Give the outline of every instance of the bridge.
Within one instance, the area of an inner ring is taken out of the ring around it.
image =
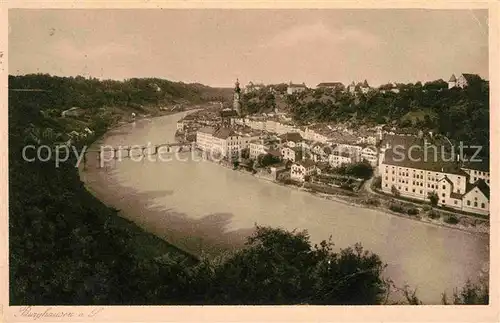
[[[136,157],[145,158],[143,157],[158,155],[158,154],[162,148],[162,153],[189,152],[195,149],[195,143],[183,143],[179,142],[175,143],[167,143],[162,144],[141,146],[134,145],[132,146],[124,146],[112,147],[104,145],[100,150],[91,149],[84,152],[83,163],[84,168],[86,167],[88,160],[87,156],[89,153],[93,153],[97,155],[98,168],[102,168],[104,161],[120,160],[123,158],[138,158]],[[174,151],[175,147],[178,149]],[[138,154],[132,154],[136,152]]]

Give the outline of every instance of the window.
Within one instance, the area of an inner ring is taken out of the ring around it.
[[[461,194],[461,190],[459,189],[457,189],[457,193],[460,194]]]
[[[408,191],[408,188],[405,188],[405,191]]]
[[[445,204],[445,200],[443,198],[442,203]]]
[[[421,189],[420,192],[421,195],[423,193]]]
[[[388,184],[385,184],[385,187],[388,187]]]
[[[481,203],[481,208],[485,208],[485,203]]]
[[[415,193],[415,189],[412,189],[412,192]]]
[[[456,199],[454,202],[455,205],[458,203]]]
[[[441,187],[444,189],[446,189],[446,186],[444,185]]]
[[[474,207],[477,207],[478,206],[478,202],[476,200],[474,203]]]
[[[445,197],[445,193],[442,193],[442,197]]]
[[[470,206],[470,200],[467,200],[467,205]]]

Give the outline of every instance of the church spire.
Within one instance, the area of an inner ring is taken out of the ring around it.
[[[241,117],[241,100],[240,96],[241,90],[239,86],[240,83],[239,82],[238,77],[235,83],[234,95],[233,102],[233,108]]]

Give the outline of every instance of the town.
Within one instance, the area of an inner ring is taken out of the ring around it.
[[[447,137],[413,127],[402,128],[388,124],[350,126],[348,123],[324,122],[301,124],[294,122],[289,114],[276,108],[270,112],[247,114],[241,96],[258,91],[266,91],[281,99],[299,96],[306,92],[325,91],[339,91],[353,96],[364,95],[374,92],[385,92],[399,93],[399,85],[392,83],[375,88],[370,87],[367,81],[357,83],[353,82],[346,87],[341,82],[321,83],[311,90],[304,84],[288,83],[286,87],[276,88],[250,82],[243,90],[237,79],[234,89],[232,106],[224,106],[222,102],[212,102],[212,107],[189,114],[178,122],[176,137],[181,141],[194,143],[206,159],[214,160],[227,166],[246,170],[261,178],[273,181],[307,187],[313,187],[321,192],[358,191],[365,181],[371,185],[367,190],[382,195],[423,204],[430,204],[442,209],[458,213],[489,216],[490,175],[488,158],[469,161],[462,156],[448,156],[454,147]],[[446,85],[438,91],[460,91],[475,83],[487,82],[473,74],[460,74],[458,78],[452,75]],[[420,148],[418,156],[424,158],[424,151],[432,147],[437,154],[432,159],[412,158],[395,159],[394,150],[399,147],[406,152],[416,147]],[[401,210],[398,206],[391,205],[391,210]],[[409,213],[415,212],[415,208],[410,208]]]

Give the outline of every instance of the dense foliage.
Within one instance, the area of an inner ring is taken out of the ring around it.
[[[422,130],[427,130],[442,134],[456,141],[462,141],[466,144],[483,146],[486,154],[489,150],[489,82],[481,81],[472,84],[464,89],[456,88],[448,89],[447,83],[441,79],[423,84],[421,82],[406,84],[397,84],[397,92],[391,91],[392,85],[382,86],[378,89],[373,89],[366,93],[350,93],[345,91],[323,88],[311,89],[292,95],[286,95],[282,87],[274,93],[269,92],[270,86],[243,96],[245,107],[248,113],[271,112],[283,101],[288,110],[296,121],[300,123],[321,122],[349,122],[354,125],[379,124],[392,124],[402,128],[413,127]]]
[[[363,179],[368,179],[372,177],[374,171],[372,166],[368,162],[364,161],[356,163],[348,164],[344,164],[338,167],[331,169],[331,172],[347,176],[350,176]]]
[[[326,89],[320,89],[312,90],[288,97],[289,106],[296,120],[304,122],[327,122],[334,121],[341,122],[348,121],[358,124],[377,124],[393,123],[401,127],[412,127],[429,130],[443,134],[454,140],[485,147],[489,147],[489,83],[485,81],[474,83],[464,89],[456,88],[448,89],[446,82],[439,80],[433,82],[397,85],[399,92],[372,90],[365,94],[361,93],[354,94]]]
[[[46,74],[32,74],[21,76],[9,76],[9,89],[31,89],[44,90],[44,102],[51,102],[52,106],[47,108],[46,112],[59,115],[61,111],[74,107],[79,107],[83,109],[88,109],[94,112],[103,107],[124,106],[132,107],[139,110],[147,105],[163,106],[179,103],[201,103],[207,101],[226,101],[232,96],[232,88],[213,88],[198,84],[187,84],[180,82],[173,82],[166,80],[154,78],[133,78],[122,81],[108,80],[100,80],[95,78],[73,77],[59,77]]]

